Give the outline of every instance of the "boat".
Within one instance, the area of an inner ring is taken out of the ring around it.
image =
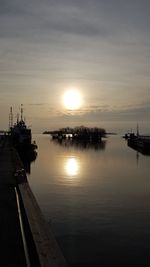
[[[127,140],[130,136],[130,133],[126,133],[121,137]]]
[[[133,148],[140,152],[144,153],[145,154],[149,154],[150,152],[150,136],[146,135],[141,135],[140,136],[139,131],[137,126],[137,131],[136,135],[135,133],[130,133],[127,139],[127,142],[128,146]]]
[[[25,119],[23,119],[23,105],[21,105],[21,114],[20,119],[19,121],[19,116],[17,116],[17,121],[14,125],[12,121],[13,119],[12,108],[11,106],[10,113],[10,117],[9,115],[10,121],[10,132],[11,140],[16,149],[20,151],[30,151],[37,149],[37,146],[35,142],[36,141],[32,142],[32,136],[31,129],[28,127],[27,126],[25,122]]]
[[[134,137],[132,136],[128,138],[128,145],[131,146],[132,146],[143,149],[144,150],[150,151],[150,136],[137,136],[135,135]]]

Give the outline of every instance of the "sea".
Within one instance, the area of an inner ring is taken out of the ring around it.
[[[91,267],[109,267],[113,266],[118,267],[139,267],[150,266],[150,156],[136,151],[128,146],[126,140],[119,135],[110,135],[103,139],[101,143],[75,142],[71,140],[54,140],[48,135],[34,135],[38,148],[36,158],[32,159],[31,166],[28,166],[28,181],[47,222],[49,226],[53,231],[57,241],[67,262],[70,267],[82,266]]]

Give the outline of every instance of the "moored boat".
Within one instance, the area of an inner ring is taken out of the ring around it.
[[[144,153],[150,153],[150,136],[139,135],[131,134],[130,134],[129,138],[127,140],[128,146],[132,147],[137,150],[141,152],[142,151]]]
[[[23,107],[21,104],[21,116],[19,121],[19,117],[18,115],[17,121],[14,125],[11,120],[10,133],[11,139],[13,144],[20,152],[23,151],[28,150],[32,150],[37,149],[37,146],[35,142],[36,141],[32,142],[32,135],[31,130],[30,128],[26,126],[25,120],[23,118]],[[13,117],[12,114],[10,114],[11,119]],[[11,113],[12,113],[12,107],[10,112]]]

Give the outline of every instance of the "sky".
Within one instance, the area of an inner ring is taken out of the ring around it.
[[[33,132],[40,132],[50,129],[56,129],[61,127],[82,125],[103,127],[110,131],[127,131],[131,128],[136,128],[137,122],[142,130],[150,133],[150,30],[150,0],[144,0],[30,0],[0,0],[0,115],[0,129],[8,129],[9,106],[13,106],[14,122],[19,111],[20,104],[24,104],[24,113],[28,125],[32,126]],[[70,88],[76,88],[82,95],[82,105],[78,110],[72,111],[65,109],[63,105],[63,93]]]

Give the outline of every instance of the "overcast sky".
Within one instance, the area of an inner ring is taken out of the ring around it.
[[[23,103],[28,124],[32,125],[33,131],[39,131],[73,125],[89,125],[106,126],[113,130],[121,127],[128,130],[131,126],[136,127],[137,122],[150,133],[150,125],[149,121],[150,111],[150,0],[40,0],[0,0],[0,115],[0,129],[8,128],[8,115],[10,106],[14,106],[14,116],[18,111],[19,104]],[[65,110],[62,104],[62,97],[65,90],[72,87],[77,89],[81,92],[83,99],[83,104],[79,111],[72,112]]]

